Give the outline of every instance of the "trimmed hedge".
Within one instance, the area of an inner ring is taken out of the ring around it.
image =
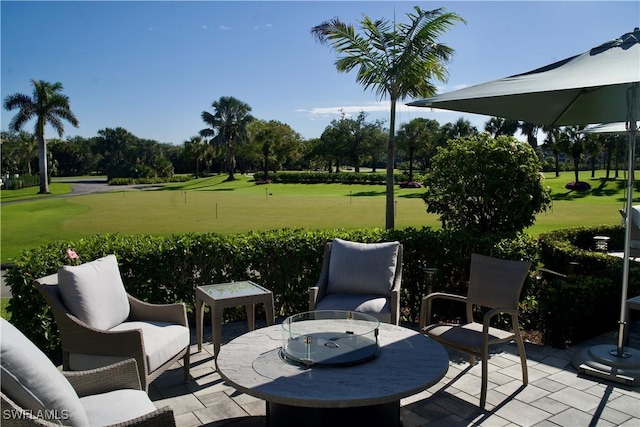
[[[559,348],[564,348],[594,336],[617,328],[621,310],[623,259],[594,251],[594,236],[603,235],[610,237],[609,250],[623,252],[624,228],[619,226],[601,226],[599,227],[583,227],[553,231],[539,236],[540,261],[547,268],[568,275],[567,279],[546,274],[541,278],[542,282],[537,291],[538,309],[543,320],[543,328],[545,335],[545,342]],[[630,262],[628,298],[640,294],[640,263]]]
[[[195,300],[194,287],[201,284],[250,279],[273,291],[277,316],[285,316],[308,310],[308,288],[316,283],[320,273],[325,242],[337,237],[362,242],[398,240],[404,245],[404,254],[401,308],[404,321],[415,322],[419,315],[421,298],[426,292],[424,266],[438,267],[436,291],[465,292],[470,255],[473,252],[513,259],[526,258],[535,260],[537,250],[533,239],[525,235],[511,240],[493,235],[476,236],[439,230],[410,228],[392,231],[377,229],[309,231],[288,229],[242,234],[189,234],[166,237],[139,235],[101,235],[77,241],[58,241],[24,252],[8,272],[6,279],[13,296],[8,307],[14,324],[54,359],[60,360],[59,337],[50,312],[44,300],[32,285],[34,279],[56,272],[59,267],[67,263],[66,250],[70,246],[79,256],[82,263],[112,253],[116,255],[127,291],[140,299],[155,303],[185,302],[192,312]],[[224,315],[227,321],[243,315],[241,311],[227,310]]]
[[[294,172],[280,171],[278,172],[269,172],[268,179],[273,183],[301,183],[308,184],[331,183],[354,184],[386,185],[386,173],[368,173],[346,172],[331,173],[325,172]],[[394,182],[399,183],[407,180],[409,175],[398,173],[394,175]],[[264,178],[264,172],[255,172],[254,176],[255,182],[261,182]],[[420,181],[420,175],[414,174],[414,181]]]

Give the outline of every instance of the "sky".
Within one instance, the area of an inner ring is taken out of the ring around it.
[[[457,23],[438,40],[456,51],[448,66],[448,82],[433,81],[441,93],[531,70],[580,53],[618,37],[640,25],[640,1],[426,1],[110,1],[0,1],[1,60],[0,91],[3,100],[12,93],[32,94],[31,79],[60,82],[80,125],[77,129],[65,121],[65,136],[94,137],[100,129],[122,127],[138,137],[179,145],[207,127],[200,117],[203,111],[215,112],[210,104],[224,96],[232,96],[250,105],[254,118],[284,122],[306,139],[317,138],[342,113],[352,117],[365,110],[368,121],[383,120],[389,123],[389,103],[357,83],[355,72],[339,73],[335,68],[336,52],[314,40],[310,28],[334,17],[355,25],[364,16],[407,22],[406,14],[416,5],[428,10],[442,7],[463,17],[467,24]],[[398,104],[397,125],[419,117],[437,120],[441,125],[464,117],[481,130],[490,117],[405,106],[409,99]],[[6,130],[16,111],[0,111],[1,130]],[[51,128],[46,128],[47,137],[58,137]],[[32,133],[34,122],[29,122],[24,129]]]

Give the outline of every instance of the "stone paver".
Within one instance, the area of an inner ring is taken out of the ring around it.
[[[404,427],[443,426],[481,426],[498,427],[505,426],[568,427],[605,426],[640,427],[640,387],[632,387],[587,376],[579,375],[570,362],[576,348],[564,350],[527,344],[527,358],[529,370],[529,386],[523,386],[519,361],[514,345],[507,344],[494,350],[489,362],[489,383],[486,411],[478,407],[482,366],[478,363],[470,367],[466,355],[450,350],[450,367],[444,378],[431,388],[401,401],[401,418]],[[225,384],[215,369],[212,344],[208,342],[200,353],[193,344],[191,358],[193,379],[187,384],[183,383],[181,366],[177,365],[151,384],[149,394],[158,407],[169,405],[173,408],[178,427],[208,426],[213,427],[257,427],[266,425],[266,407],[264,401],[239,392]],[[223,327],[223,343],[246,332],[246,322],[237,322]],[[608,333],[581,345],[615,341],[614,334]],[[210,333],[205,332],[205,339],[210,338]]]

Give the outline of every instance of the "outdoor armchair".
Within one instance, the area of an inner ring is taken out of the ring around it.
[[[170,407],[156,408],[141,385],[135,360],[129,359],[109,366],[87,371],[71,372],[62,372],[29,340],[13,325],[2,318],[1,323],[2,342],[1,347],[1,409],[3,426],[55,426],[64,425],[84,427],[91,426],[175,426],[174,414]]]
[[[520,292],[531,266],[529,262],[505,260],[472,253],[471,259],[469,285],[467,295],[463,296],[445,293],[433,293],[424,297],[422,301],[419,326],[420,330],[436,341],[470,355],[470,364],[475,364],[475,358],[480,356],[482,364],[482,381],[479,407],[485,409],[487,393],[489,346],[515,340],[520,358],[524,386],[528,383],[528,375],[525,348],[520,334],[518,318],[518,307]],[[445,299],[466,304],[466,323],[458,324],[428,324],[431,320],[431,302],[437,299]],[[490,326],[491,320],[499,314],[508,314],[511,319],[511,330],[509,331]],[[473,315],[475,307],[484,307],[488,309],[482,317],[482,322],[475,322]]]
[[[315,287],[309,288],[309,310],[341,310],[362,312],[373,316],[386,323],[398,324],[399,318],[403,246],[397,242],[372,243],[368,244],[335,239],[325,244],[324,257],[320,277]]]
[[[64,370],[86,370],[108,365],[129,358],[136,360],[143,389],[147,390],[150,383],[182,357],[185,382],[189,380],[190,333],[187,321],[185,304],[181,303],[163,305],[145,303],[126,293],[119,271],[115,255],[108,256],[77,266],[65,266],[60,268],[58,273],[34,280],[34,284],[43,296],[50,307],[60,332]]]

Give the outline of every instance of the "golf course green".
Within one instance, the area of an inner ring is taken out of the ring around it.
[[[1,263],[11,262],[24,250],[57,240],[75,240],[92,235],[108,233],[166,235],[194,232],[236,233],[283,228],[300,228],[315,229],[384,227],[385,187],[380,185],[307,184],[278,184],[256,185],[250,177],[239,175],[237,181],[225,182],[225,174],[181,183],[145,187],[141,189],[111,187],[109,192],[63,197],[70,194],[71,183],[52,183],[52,197],[36,196],[37,188],[2,192],[1,227]],[[603,171],[593,179],[586,179],[588,172],[581,172],[581,179],[591,184],[591,191],[576,192],[565,189],[564,185],[573,179],[573,172],[564,172],[557,178],[551,173],[544,181],[551,187],[554,201],[550,210],[538,215],[535,225],[525,231],[533,235],[559,228],[620,223],[619,211],[624,205],[624,177],[614,180],[602,180]],[[440,227],[437,215],[426,213],[421,189],[406,189],[396,188],[396,228]]]

